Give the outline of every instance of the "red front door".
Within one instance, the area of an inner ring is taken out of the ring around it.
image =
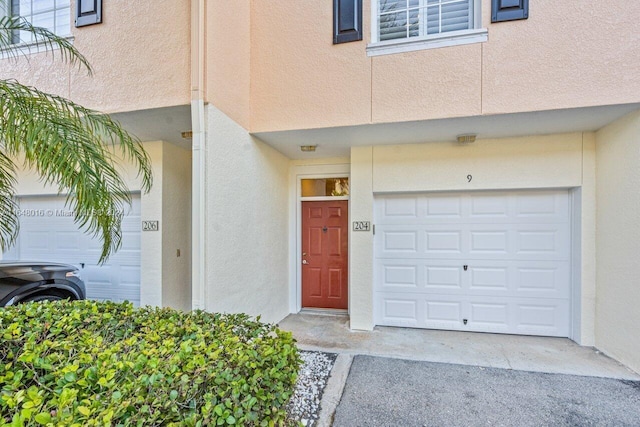
[[[348,201],[318,201],[316,202],[302,202],[302,307],[348,309]]]

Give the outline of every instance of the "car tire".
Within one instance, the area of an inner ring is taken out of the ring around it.
[[[40,294],[38,295],[30,296],[20,301],[22,303],[32,302],[51,301],[56,301],[60,300],[65,299],[64,297],[57,295]]]

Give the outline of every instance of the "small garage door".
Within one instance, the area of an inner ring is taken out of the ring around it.
[[[81,232],[75,224],[68,208],[64,206],[65,198],[56,196],[50,197],[24,197],[20,199],[20,232],[16,246],[5,255],[4,259],[16,259],[28,261],[44,261],[68,263],[77,266],[86,285],[88,299],[120,301],[128,300],[139,306],[140,299],[140,195],[132,195],[132,206],[123,221],[122,229],[123,237],[121,249],[110,257],[106,264],[98,265],[102,245],[100,240]]]
[[[544,191],[439,193],[385,196],[376,199],[375,269],[374,274],[375,320],[378,325],[550,336],[568,336],[570,323],[570,212],[568,190]]]

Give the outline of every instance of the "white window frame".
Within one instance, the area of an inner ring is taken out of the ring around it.
[[[33,40],[34,41],[22,41],[12,44],[10,49],[4,50],[0,49],[0,59],[12,58],[15,57],[15,49],[22,55],[27,55],[44,52],[48,51],[52,49],[57,49],[57,45],[51,45]],[[9,16],[13,15],[12,8],[12,0],[6,0],[6,3],[0,3],[0,16]],[[70,2],[69,9],[69,34],[57,34],[57,35],[66,39],[71,42],[73,42],[74,38],[71,33],[71,23],[73,6]],[[20,14],[19,16],[32,19],[33,15],[32,13],[27,16]],[[54,21],[55,19],[55,13],[58,9],[54,7],[51,9],[54,13]]]
[[[379,4],[379,0],[372,0],[371,15],[371,38],[372,42],[367,47],[367,56],[375,56],[429,49],[475,43],[486,42],[488,39],[488,33],[487,29],[482,27],[481,0],[471,0],[471,12],[473,25],[472,29],[458,31],[454,31],[429,35],[424,35],[424,26],[419,26],[420,36],[389,40],[383,41],[379,41],[379,29],[378,24]],[[426,10],[424,0],[420,0],[421,14]]]
[[[57,2],[53,1],[51,6],[46,9],[35,14],[36,16],[44,13],[53,12],[53,28],[45,27],[50,31],[61,37],[67,37],[71,35],[71,20],[72,16],[71,13],[73,8],[72,1],[66,6],[58,6]],[[57,12],[64,9],[68,9],[69,13],[68,17],[69,31],[67,34],[58,34],[55,30],[58,17],[57,16]],[[27,14],[19,13],[17,16],[24,18],[29,22],[33,24],[33,19],[34,15],[33,10],[33,1],[31,1],[31,12]],[[12,0],[6,0],[6,10],[4,12],[8,15],[13,15],[12,4]],[[21,41],[14,44],[21,45],[28,45],[36,43],[35,41],[31,40],[29,41]]]

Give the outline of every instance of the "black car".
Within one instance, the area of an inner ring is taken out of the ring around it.
[[[78,269],[71,265],[55,263],[15,261],[0,261],[0,307],[31,301],[49,301],[65,299],[74,300],[86,299],[86,292],[84,282],[80,279]]]

